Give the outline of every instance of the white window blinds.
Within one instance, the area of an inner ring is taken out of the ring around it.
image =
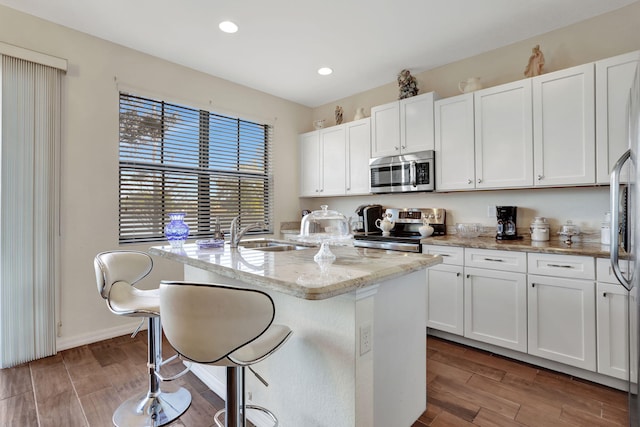
[[[170,212],[186,212],[185,222],[190,226],[190,238],[200,238],[212,235],[217,217],[223,228],[228,229],[232,218],[241,213],[241,225],[264,221],[265,229],[256,232],[268,232],[272,231],[271,208],[272,181],[270,163],[271,126],[125,93],[120,93],[120,132],[119,235],[121,243],[164,241],[164,229]]]
[[[0,367],[9,367],[56,353],[56,297],[58,285],[57,255],[58,251],[59,158],[61,135],[61,105],[63,74],[61,70],[16,58],[0,55],[2,62],[0,70],[2,85],[0,91],[1,104],[0,125],[1,130],[0,197]]]

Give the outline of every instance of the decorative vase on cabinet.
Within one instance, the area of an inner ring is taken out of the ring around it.
[[[177,248],[181,248],[186,240],[189,233],[189,229],[188,225],[184,222],[185,214],[184,212],[177,212],[175,213],[169,213],[170,222],[165,226],[165,235],[172,247]]]

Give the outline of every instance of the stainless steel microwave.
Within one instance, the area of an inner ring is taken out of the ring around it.
[[[403,155],[375,158],[370,160],[370,192],[376,193],[410,192],[431,191],[435,191],[434,172],[434,160],[435,156],[433,150],[430,150]]]

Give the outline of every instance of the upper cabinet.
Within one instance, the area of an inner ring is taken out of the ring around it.
[[[527,79],[445,99],[435,101],[436,187],[438,191],[445,191],[525,187],[533,185],[533,150],[531,80]]]
[[[500,188],[525,187],[533,185],[533,146],[531,80],[526,79],[474,92],[475,116],[475,157],[476,189]]]
[[[594,63],[582,65],[532,78],[533,99],[534,177],[534,186],[554,186],[595,184],[595,129],[594,120],[595,114]]]
[[[301,188],[299,193],[303,197],[321,197],[363,194],[369,194],[368,166],[370,155],[370,118],[364,119],[303,134],[299,138]]]
[[[434,100],[438,98],[435,92],[431,92],[374,107],[371,110],[371,158],[396,155],[434,149]]]
[[[369,173],[370,145],[371,140],[370,135],[370,117],[345,124],[346,132],[346,195],[366,194],[370,194],[369,181]]]
[[[636,68],[640,62],[640,50],[626,54],[621,55],[596,62],[596,158],[597,182],[601,184],[608,184],[611,170],[620,156],[628,149],[628,121],[627,104],[631,85]]]
[[[469,93],[436,101],[435,104],[435,118],[436,190],[441,191],[466,190],[475,188],[474,125],[474,109],[473,94]]]

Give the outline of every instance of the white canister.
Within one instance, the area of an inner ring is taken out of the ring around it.
[[[533,222],[531,224],[530,228],[532,241],[548,241],[550,236],[550,228],[546,218],[542,217],[535,217]]]

